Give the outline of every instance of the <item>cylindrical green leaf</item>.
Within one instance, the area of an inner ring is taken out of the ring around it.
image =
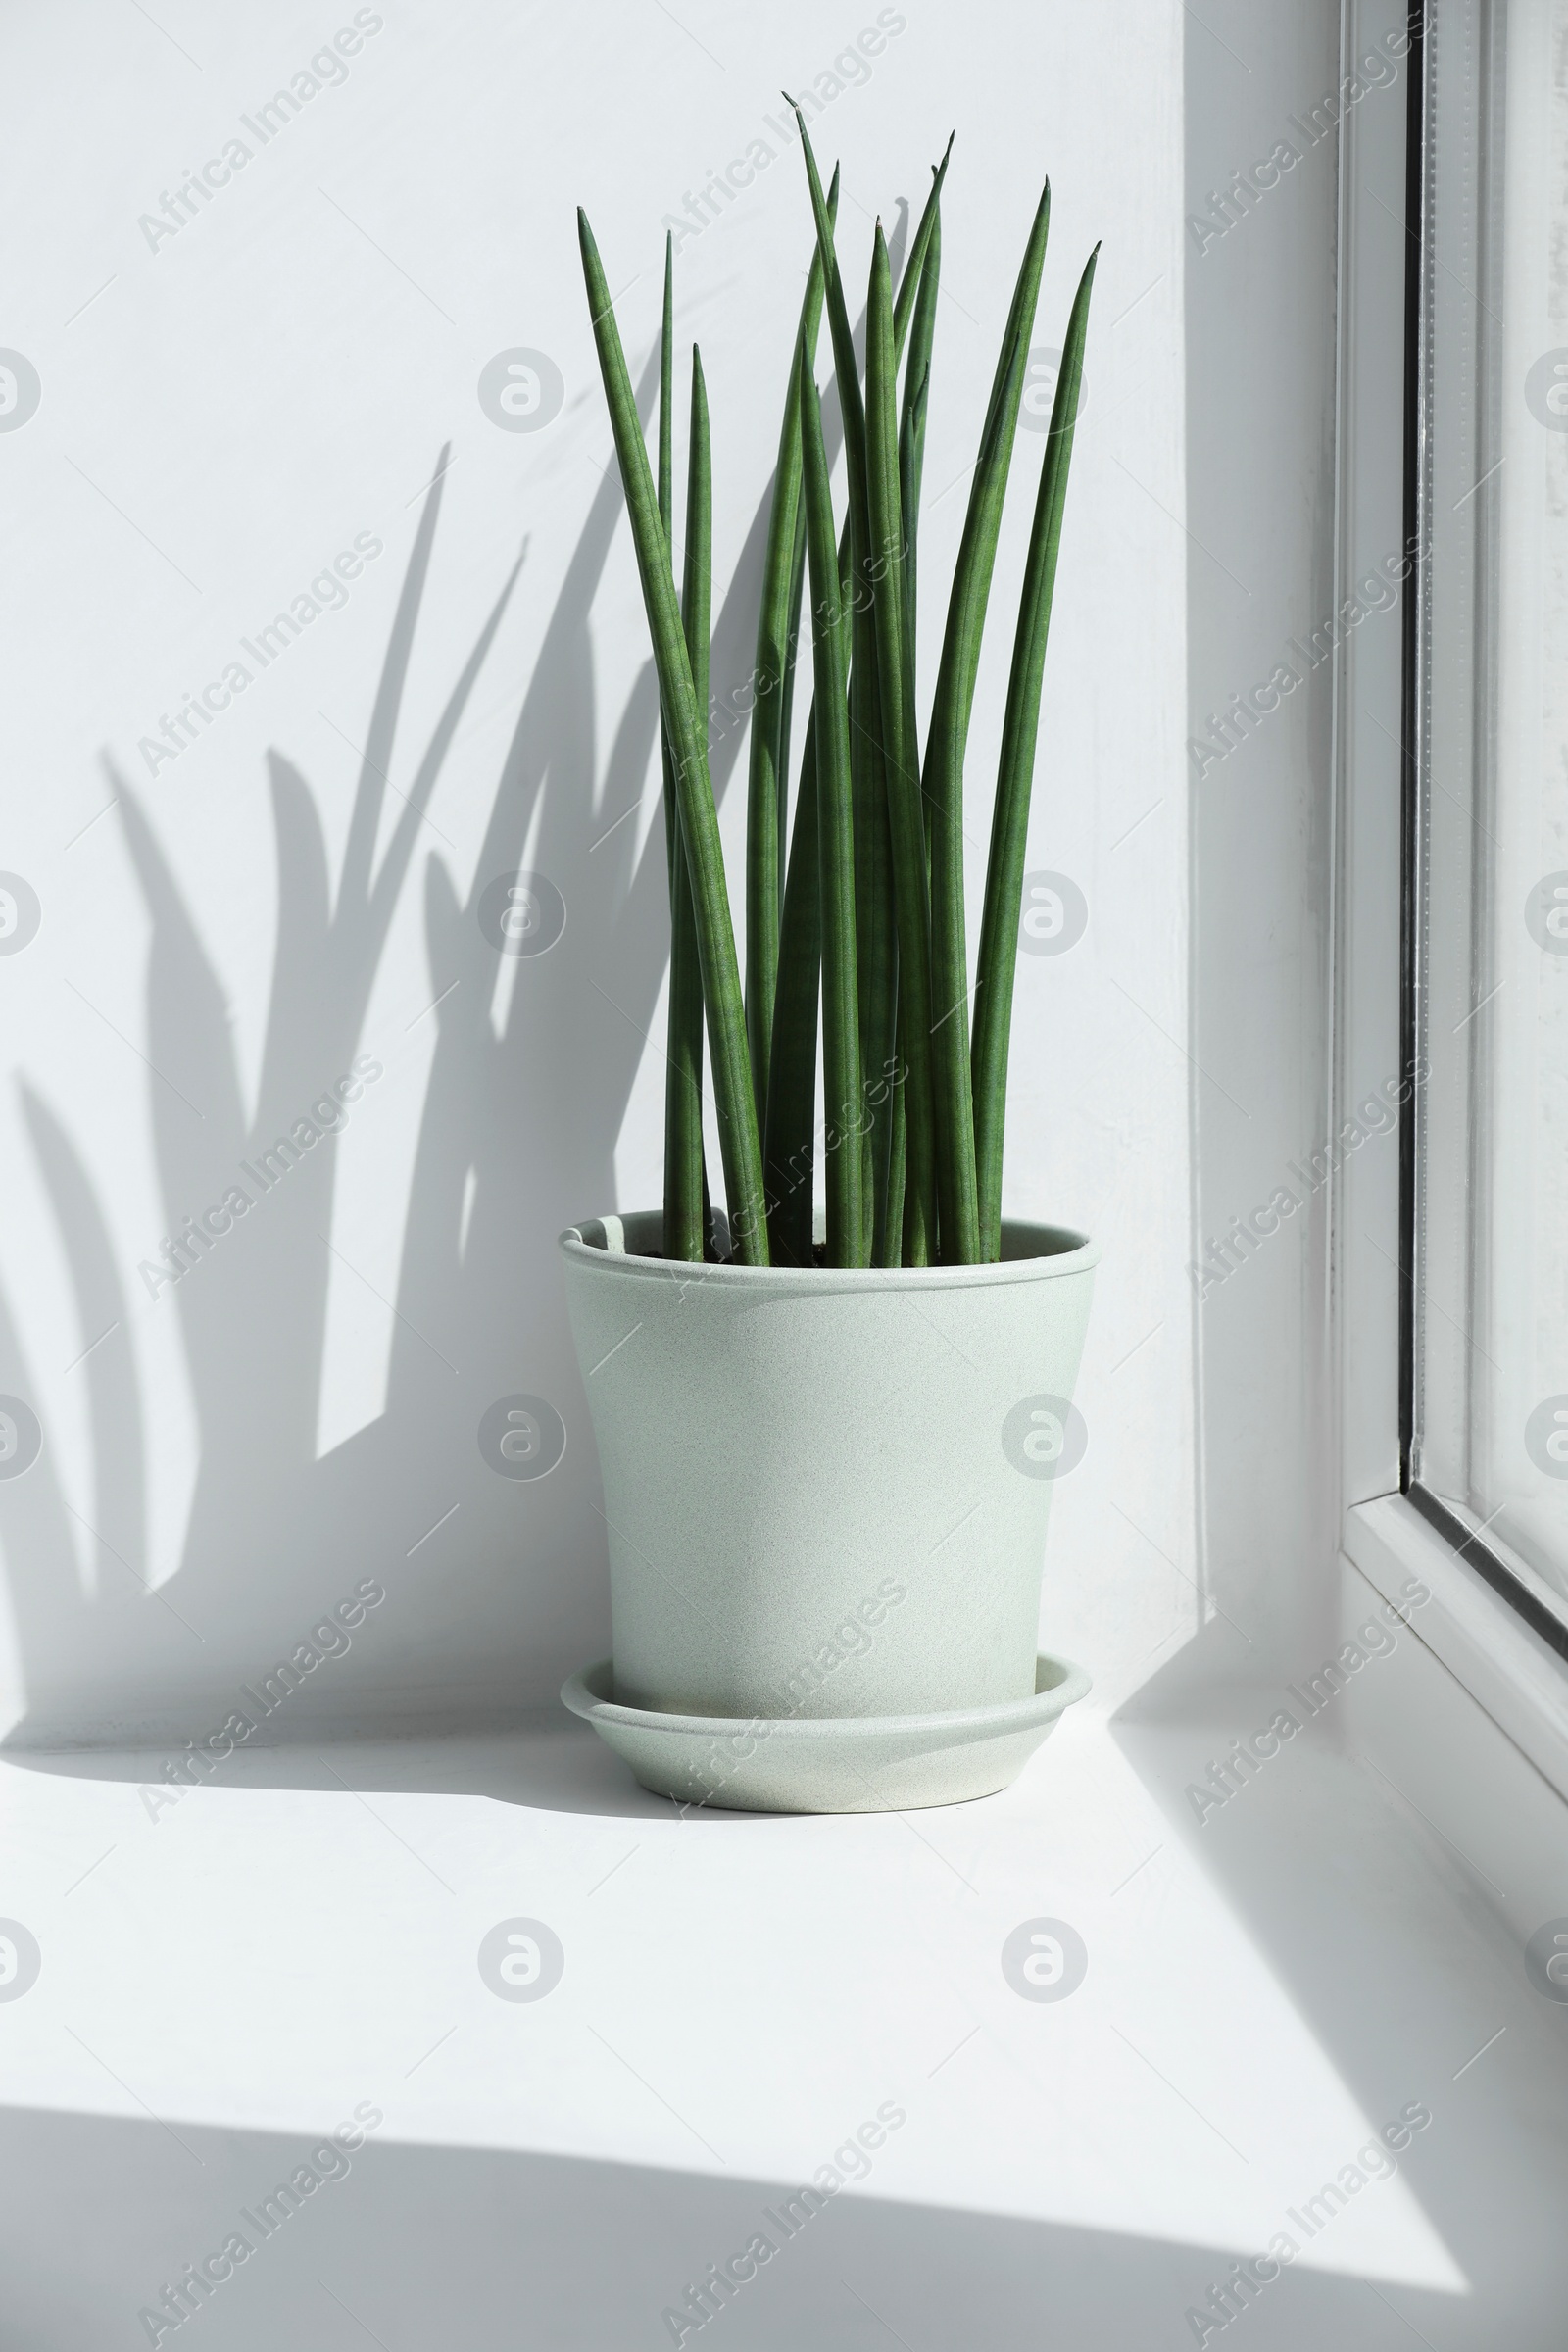
[[[938,1233],[939,1108],[933,1094],[931,938],[911,662],[904,603],[904,535],[899,475],[899,436],[896,417],[896,367],[888,256],[879,221],[875,233],[867,314],[866,467],[870,538],[866,572],[875,628],[898,943],[898,993],[906,1074],[906,1225],[916,1264],[935,1254]]]
[[[907,638],[912,664],[916,630],[917,537],[925,436],[926,410],[941,267],[940,214],[933,214],[914,308],[914,317],[905,373],[905,386],[900,427],[900,480],[905,548],[905,594]]]
[[[863,402],[841,274],[812,145],[796,109],[818,240],[844,432],[848,491],[846,523],[851,615],[850,727],[857,910],[858,1015],[862,1052],[875,1060],[889,1049],[894,1021],[897,955],[874,623],[864,572],[868,531],[865,489]],[[873,1137],[869,1131],[861,1136],[862,1208],[869,1229],[874,1221],[872,1194]]]
[[[666,233],[662,318],[661,341],[660,395],[658,434],[658,503],[667,547],[673,548],[673,330],[672,233]]]
[[[979,954],[971,1062],[982,1259],[993,1262],[1000,1256],[1004,1136],[1008,1056],[1022,888],[1044,665],[1083,367],[1090,300],[1099,249],[1098,244],[1083,273],[1069,319],[1031,533],[1009,679],[992,828]]]
[[[746,1004],[749,1046],[760,1119],[765,1110],[778,952],[789,739],[789,687],[805,556],[804,518],[800,508],[800,407],[797,387],[801,352],[813,360],[824,292],[820,248],[814,248],[793,354],[769,514],[752,690],[747,833]],[[838,177],[836,171],[827,201],[830,220],[837,214]]]
[[[1049,182],[1040,201],[1022,263],[995,377],[955,573],[928,737],[923,782],[931,857],[931,985],[933,1008],[933,1080],[936,1102],[943,1258],[947,1262],[975,1262],[981,1248],[969,1059],[968,980],[963,889],[963,782],[964,755],[989,593],[1049,226]]]
[[[895,346],[900,345],[912,309],[913,322],[906,364],[899,444],[900,494],[904,532],[906,705],[915,709],[915,601],[917,525],[927,391],[940,270],[941,237],[938,202],[946,156],[923,216],[913,255],[894,307]],[[892,974],[895,1001],[881,1035],[881,1050],[863,1049],[868,1101],[876,1105],[871,1178],[874,1212],[872,1263],[886,1268],[904,1263],[905,1222],[906,1117],[904,1080],[906,1064],[896,1009],[896,947]]]
[[[664,1254],[693,1259],[709,1255],[711,1216],[706,1184],[702,1123],[704,1003],[693,893],[677,805],[674,848],[671,862],[671,956],[669,986],[670,1067],[666,1078],[666,1193],[673,1159],[679,1186],[677,1247]],[[682,619],[697,705],[705,712],[708,707],[711,592],[711,474],[708,410],[700,357],[694,345],[686,523],[682,590]],[[677,1086],[682,1098],[681,1119],[673,1132],[668,1117],[668,1095]]]
[[[911,244],[894,306],[895,348],[902,356],[910,327],[910,318],[923,284],[926,259],[931,238],[939,236],[939,211],[940,199],[954,142],[952,132],[940,164],[933,168],[933,182]],[[935,313],[936,278],[934,274],[929,296]],[[930,339],[928,329],[924,358],[929,359]]]
[[[711,454],[709,411],[699,347],[694,344],[692,356],[692,402],[689,444],[687,507],[681,607],[682,624],[697,710],[706,713],[709,702],[711,603]]]
[[[845,436],[853,642],[850,706],[861,1054],[869,1067],[882,1066],[895,1053],[900,949],[894,892],[894,855],[885,777],[876,627],[866,567],[870,532],[866,499],[864,409],[842,280],[811,141],[796,108],[825,279],[826,298]],[[952,144],[951,138],[916,233],[894,322],[895,359],[906,334]],[[891,1139],[880,1129],[886,1110],[862,1140],[869,1246],[874,1248],[886,1201],[876,1183]]]
[[[680,826],[668,729],[661,712],[661,737],[671,936],[666,1053],[664,1147],[663,1251],[667,1258],[699,1261],[705,1254],[705,1236],[708,1228],[702,1125],[703,1004],[693,907]],[[667,236],[661,357],[658,485],[660,514],[667,550],[673,551],[673,336],[672,239]]]
[[[780,953],[765,1131],[765,1165],[770,1255],[774,1263],[808,1267],[811,1263],[816,1059],[820,956],[820,907],[814,709],[806,732],[781,919]]]
[[[803,467],[810,581],[818,823],[828,1263],[837,1266],[863,1265],[867,1258],[862,1216],[863,1157],[859,1142],[866,1117],[861,1080],[857,975],[855,874],[849,725],[846,705],[845,645],[832,508],[817,391],[804,347],[799,362]]]
[[[708,762],[706,710],[697,703],[662,522],[605,273],[585,214],[579,211],[579,236],[594,335],[613,432],[671,748],[694,907],[733,1250],[744,1263],[767,1263],[761,1153],[746,1036],[744,1006],[716,813]]]

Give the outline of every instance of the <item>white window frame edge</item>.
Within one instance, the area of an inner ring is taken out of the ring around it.
[[[1411,1577],[1431,1592],[1411,1628],[1564,1798],[1568,1798],[1568,1665],[1399,1491],[1399,1272],[1401,1237],[1398,1152],[1373,1137],[1347,1151],[1331,1182],[1331,1307],[1338,1400],[1337,1463],[1342,1553],[1388,1599],[1400,1604]],[[1359,1099],[1401,1069],[1401,943],[1403,612],[1410,581],[1394,611],[1349,623],[1334,661],[1334,824],[1331,1003],[1333,1135],[1341,1138]],[[1364,102],[1346,107],[1341,129],[1336,419],[1335,612],[1345,613],[1358,583],[1404,542],[1405,290],[1406,106],[1393,116]],[[1343,72],[1415,13],[1388,0],[1341,0]]]

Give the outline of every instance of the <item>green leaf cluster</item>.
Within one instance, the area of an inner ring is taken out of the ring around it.
[[[962,871],[965,747],[1049,230],[1049,183],[1031,223],[990,394],[954,577],[924,747],[916,717],[915,621],[918,514],[942,253],[940,205],[953,140],[933,178],[896,296],[880,220],[873,238],[861,376],[835,244],[839,173],[826,194],[798,112],[815,236],[781,422],[759,613],[747,809],[745,977],[739,963],[708,756],[711,531],[711,436],[700,354],[693,348],[685,534],[679,595],[673,565],[673,263],[666,243],[656,483],[602,264],[585,214],[577,218],[589,305],[640,574],[660,692],[671,930],[665,1125],[664,1255],[697,1261],[716,1250],[702,1133],[705,1027],[733,1258],[745,1264],[812,1264],[812,1182],[820,1148],[826,1188],[826,1263],[839,1267],[988,1262],[1000,1256],[1004,1133],[1014,971],[1044,666],[1098,249],[1088,260],[1071,309],[1031,528],[1007,690],[971,1016]],[[814,361],[825,307],[843,425],[848,498],[836,517]],[[810,700],[791,815],[790,748],[796,665],[808,661]],[[824,1119],[815,1113],[820,1027]]]

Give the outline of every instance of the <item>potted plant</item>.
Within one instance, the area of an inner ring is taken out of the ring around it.
[[[880,221],[873,240],[861,383],[834,240],[838,177],[826,196],[797,109],[816,234],[784,406],[761,593],[750,756],[743,986],[708,760],[710,457],[702,363],[694,347],[682,591],[672,576],[672,286],[667,243],[656,483],[603,270],[585,215],[578,220],[586,282],[660,686],[671,929],[662,1209],[587,1221],[562,1236],[569,1314],[598,1442],[611,1560],[613,1656],[570,1679],[563,1693],[660,1793],[749,1809],[868,1810],[952,1801],[1004,1787],[1089,1679],[1068,1661],[1036,1655],[1042,1558],[1053,1479],[1082,1446],[1071,1404],[1099,1249],[1081,1234],[1003,1217],[1003,1141],[1012,987],[1043,668],[1098,246],[1070,312],[1028,551],[997,780],[971,1027],[963,900],[963,754],[1048,232],[1049,184],[1026,241],[974,470],[924,749],[917,740],[914,648],[917,519],[941,255],[939,164],[896,295]],[[825,302],[843,421],[849,511],[837,529],[812,360]],[[711,1202],[702,1136],[705,1024],[726,1206]],[[809,662],[811,700],[795,793],[788,788],[797,653]],[[818,1019],[825,1119],[815,1124]],[[826,1204],[812,1212],[819,1151]]]

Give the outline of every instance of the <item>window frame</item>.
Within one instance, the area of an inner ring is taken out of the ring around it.
[[[1392,10],[1380,0],[1345,0],[1346,70],[1367,42],[1401,23],[1411,34],[1401,154],[1365,108],[1345,111],[1340,151],[1340,283],[1335,555],[1338,599],[1354,598],[1356,581],[1394,542],[1416,560],[1402,587],[1398,631],[1348,631],[1335,658],[1334,1126],[1341,1137],[1368,1084],[1391,1069],[1413,1074],[1415,1093],[1400,1108],[1396,1155],[1345,1152],[1331,1198],[1342,1552],[1391,1600],[1413,1575],[1433,1593],[1420,1625],[1424,1639],[1562,1793],[1568,1797],[1568,1626],[1514,1574],[1511,1564],[1412,1475],[1416,1376],[1416,1220],[1419,1205],[1422,764],[1428,422],[1424,367],[1431,270],[1428,0]]]
[[[1421,1064],[1424,952],[1421,877],[1429,847],[1423,779],[1430,659],[1430,610],[1426,593],[1430,502],[1427,359],[1433,272],[1431,221],[1432,192],[1425,0],[1417,43],[1413,44],[1406,135],[1406,219],[1411,230],[1405,311],[1405,546],[1418,557],[1403,610],[1403,840],[1401,885],[1401,1066],[1416,1072],[1411,1117],[1400,1124],[1400,1488],[1415,1509],[1524,1619],[1550,1647],[1568,1661],[1568,1618],[1552,1609],[1518,1576],[1509,1560],[1418,1477],[1414,1464],[1417,1428],[1419,1227],[1422,1210],[1420,1143],[1426,1080]]]

